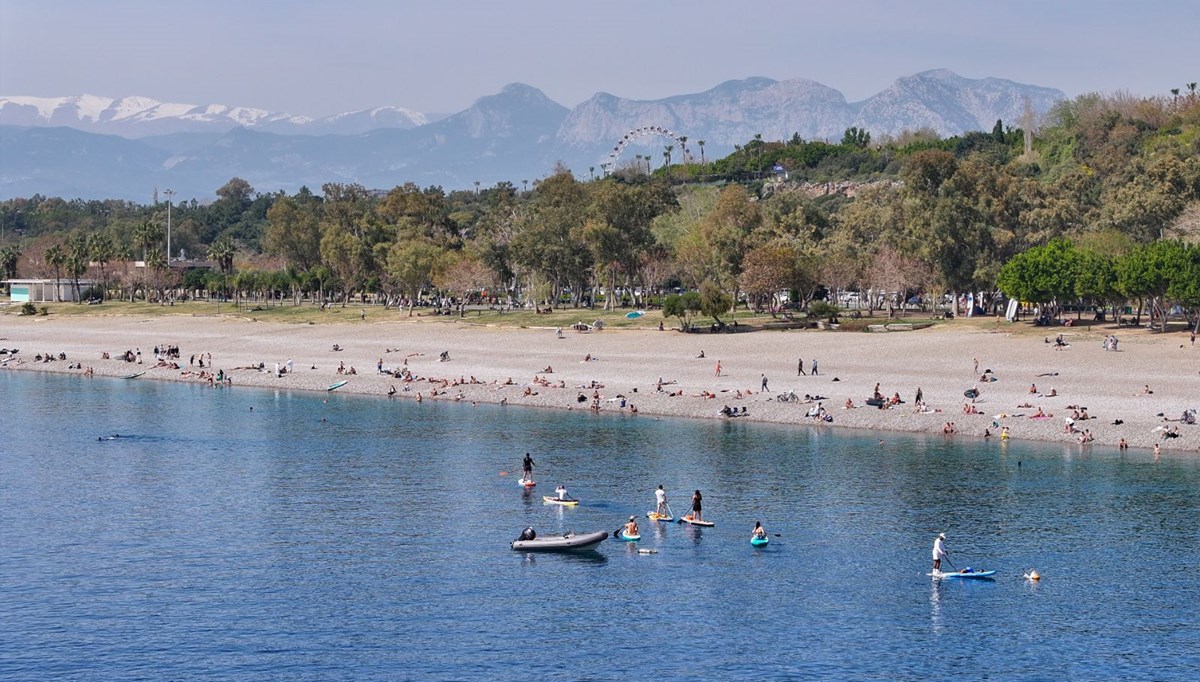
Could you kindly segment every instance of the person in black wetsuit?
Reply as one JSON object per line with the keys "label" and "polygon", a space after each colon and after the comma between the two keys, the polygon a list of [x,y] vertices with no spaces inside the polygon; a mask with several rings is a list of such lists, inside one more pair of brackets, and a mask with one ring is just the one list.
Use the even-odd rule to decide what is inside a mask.
{"label": "person in black wetsuit", "polygon": [[533,476],[532,474],[534,463],[529,453],[527,452],[523,461],[523,474],[522,479],[525,481],[533,481]]}

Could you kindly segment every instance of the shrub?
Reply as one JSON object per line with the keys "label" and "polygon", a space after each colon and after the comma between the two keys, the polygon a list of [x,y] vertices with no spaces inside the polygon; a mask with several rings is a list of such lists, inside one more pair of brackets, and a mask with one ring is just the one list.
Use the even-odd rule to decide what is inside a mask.
{"label": "shrub", "polygon": [[35,315],[37,312],[36,306],[31,302],[25,302],[22,306],[20,310],[20,315]]}
{"label": "shrub", "polygon": [[825,301],[815,301],[810,304],[809,311],[811,316],[825,318],[832,320],[839,312],[839,308],[835,305],[829,303]]}

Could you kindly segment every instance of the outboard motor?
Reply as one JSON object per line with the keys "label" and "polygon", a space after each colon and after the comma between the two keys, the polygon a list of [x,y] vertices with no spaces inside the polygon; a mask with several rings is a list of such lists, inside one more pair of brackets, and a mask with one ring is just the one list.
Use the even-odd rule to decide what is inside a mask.
{"label": "outboard motor", "polygon": [[532,540],[536,538],[536,533],[532,527],[528,527],[522,531],[518,539],[520,541],[525,541]]}

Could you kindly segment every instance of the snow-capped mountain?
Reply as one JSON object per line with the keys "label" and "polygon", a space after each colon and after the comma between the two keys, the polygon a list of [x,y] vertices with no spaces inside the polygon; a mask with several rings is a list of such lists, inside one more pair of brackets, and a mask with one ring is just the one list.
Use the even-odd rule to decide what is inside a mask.
{"label": "snow-capped mountain", "polygon": [[161,102],[150,98],[136,96],[117,98],[82,95],[56,98],[17,96],[0,97],[0,125],[35,126],[64,126],[86,131],[134,138],[177,133],[222,132],[241,127],[288,134],[357,134],[379,128],[410,128],[428,123],[424,114],[400,107],[381,107],[368,110],[347,112],[323,118],[314,118],[245,107],[234,107],[218,104],[198,105]]}
{"label": "snow-capped mountain", "polygon": [[[242,177],[259,191],[294,190],[303,185],[315,188],[327,182],[357,183],[383,189],[407,182],[461,188],[545,177],[560,160],[583,178],[598,169],[624,134],[643,127],[663,127],[688,138],[693,155],[703,139],[708,160],[719,158],[759,134],[766,140],[787,139],[798,133],[803,139],[838,141],[849,126],[864,128],[875,137],[928,127],[943,135],[991,129],[997,119],[1014,126],[1020,119],[1027,99],[1039,114],[1066,96],[1058,90],[993,78],[967,79],[942,69],[897,79],[891,87],[861,102],[848,102],[841,92],[811,80],[752,78],[725,82],[707,91],[652,100],[632,100],[601,92],[571,110],[551,100],[536,88],[518,83],[476,100],[469,109],[438,119],[397,107],[384,107],[314,119],[246,108],[168,104],[145,98],[112,99],[90,96],[64,98],[0,97],[0,199],[37,193],[69,197],[146,199],[148,185],[170,186],[182,196],[206,199],[232,176]],[[657,161],[670,138],[649,136],[630,146],[623,159],[649,149]]]}

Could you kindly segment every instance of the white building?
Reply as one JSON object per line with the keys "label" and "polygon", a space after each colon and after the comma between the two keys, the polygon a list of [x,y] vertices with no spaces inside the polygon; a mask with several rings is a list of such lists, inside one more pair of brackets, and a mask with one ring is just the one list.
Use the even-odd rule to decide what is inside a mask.
{"label": "white building", "polygon": [[70,279],[14,279],[3,281],[10,287],[10,300],[14,303],[31,302],[35,303],[60,301],[69,302],[77,301],[79,293],[88,289],[94,284],[94,280],[78,280],[79,290],[75,290],[75,281]]}

